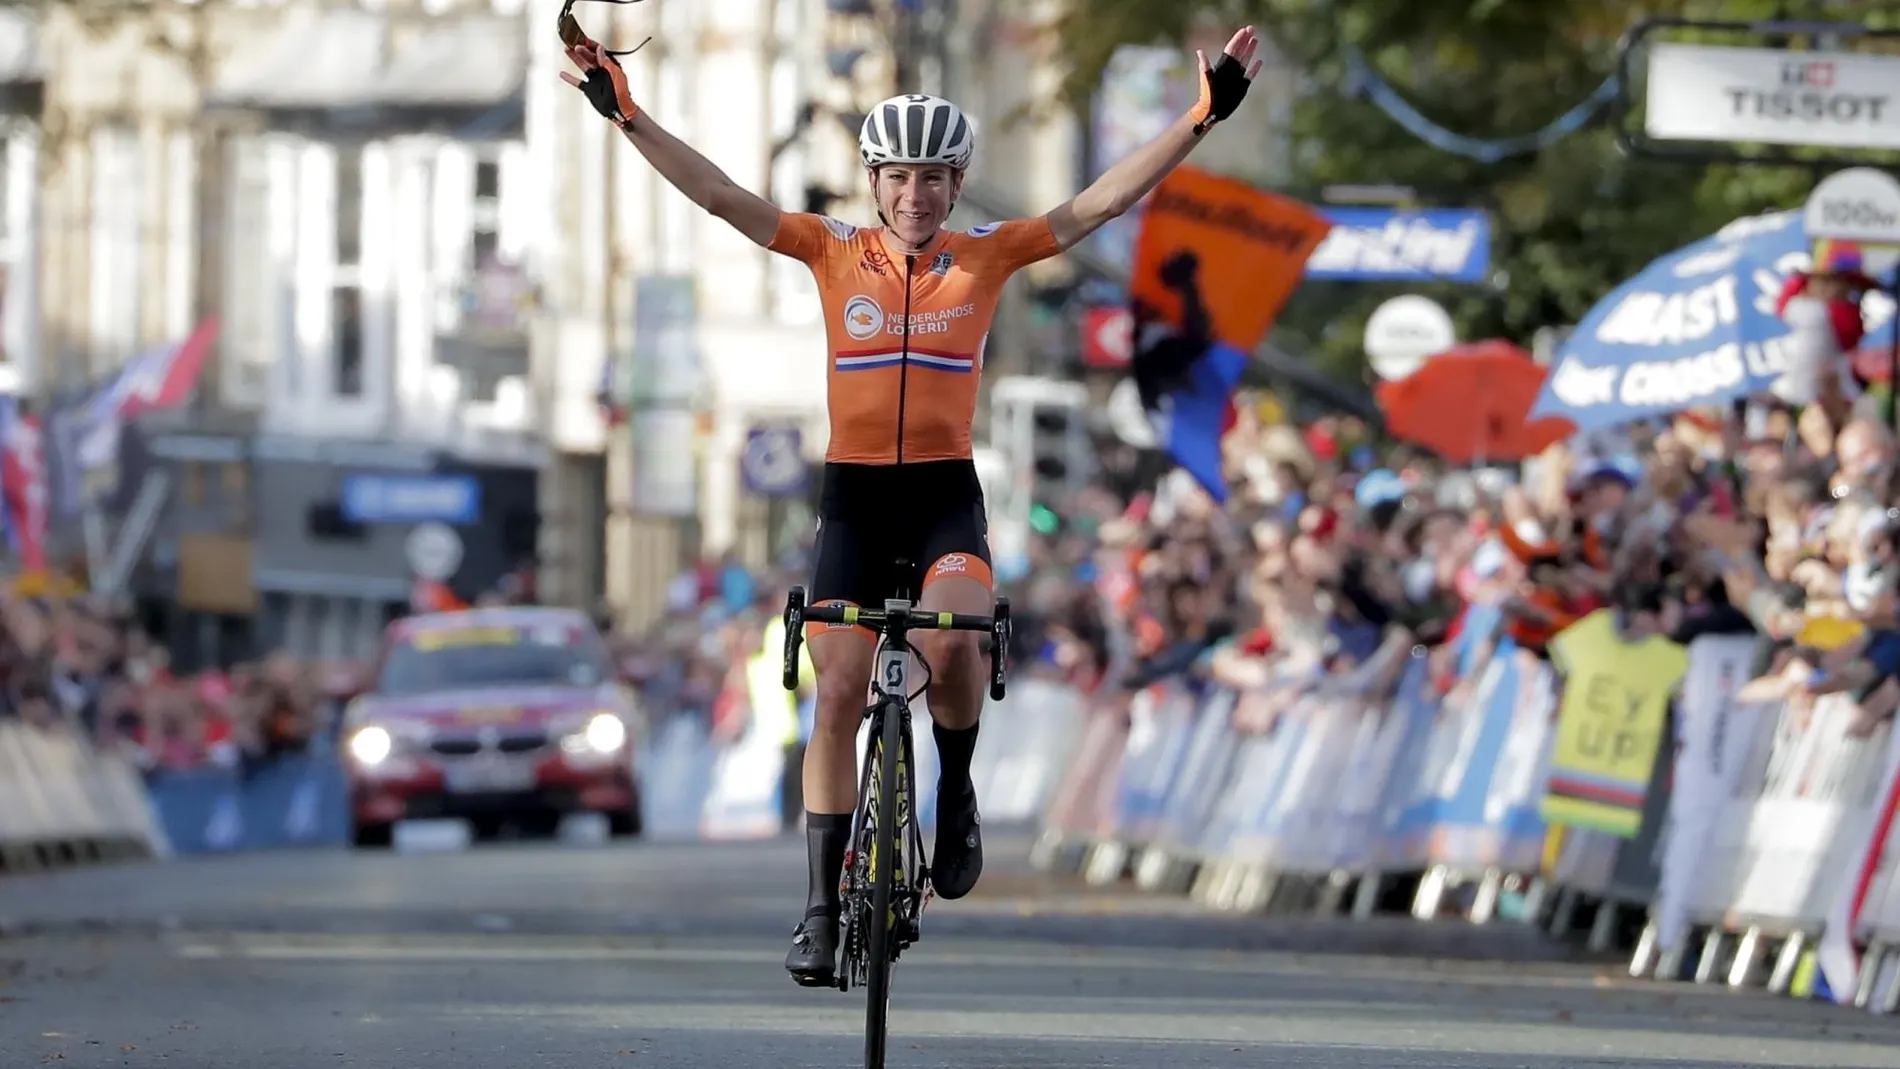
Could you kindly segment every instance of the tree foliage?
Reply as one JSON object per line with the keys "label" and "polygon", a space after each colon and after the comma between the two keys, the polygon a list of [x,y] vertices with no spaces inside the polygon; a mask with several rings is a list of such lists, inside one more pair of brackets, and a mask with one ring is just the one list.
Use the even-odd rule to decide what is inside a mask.
{"label": "tree foliage", "polygon": [[1364,375],[1359,347],[1365,319],[1381,301],[1407,289],[1432,296],[1452,311],[1464,338],[1505,337],[1528,346],[1539,327],[1572,325],[1604,294],[1658,256],[1705,236],[1736,216],[1799,205],[1817,176],[1810,168],[1691,164],[1633,159],[1618,151],[1608,110],[1587,128],[1537,153],[1486,164],[1440,150],[1413,137],[1355,89],[1345,57],[1355,47],[1388,84],[1441,127],[1477,138],[1505,138],[1536,131],[1589,96],[1615,69],[1618,38],[1647,13],[1721,20],[1801,17],[1871,21],[1900,19],[1900,10],[1877,0],[1778,2],[1769,0],[1137,0],[1070,0],[1052,28],[1069,63],[1065,94],[1077,105],[1086,101],[1113,53],[1124,44],[1178,43],[1201,28],[1253,23],[1305,74],[1307,90],[1292,110],[1290,193],[1317,204],[1320,189],[1334,183],[1409,185],[1423,206],[1486,207],[1494,219],[1491,285],[1399,287],[1359,283],[1308,283],[1283,313],[1274,340],[1345,377]]}

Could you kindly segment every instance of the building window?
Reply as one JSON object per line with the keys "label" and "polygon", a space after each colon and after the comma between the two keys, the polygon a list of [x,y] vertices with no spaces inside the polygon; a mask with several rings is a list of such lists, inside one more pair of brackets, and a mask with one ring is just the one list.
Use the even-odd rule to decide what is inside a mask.
{"label": "building window", "polygon": [[244,462],[227,462],[222,467],[221,473],[222,491],[226,499],[241,500],[248,496],[248,470]]}
{"label": "building window", "polygon": [[336,151],[336,161],[335,262],[341,268],[354,268],[360,263],[362,238],[362,150],[360,146],[339,146]]}
{"label": "building window", "polygon": [[333,369],[332,379],[335,395],[347,398],[361,397],[364,392],[364,336],[360,265],[363,235],[363,148],[359,145],[340,145],[336,147],[335,216],[336,279],[332,289]]}
{"label": "building window", "polygon": [[13,161],[11,150],[11,133],[0,128],[0,249],[6,250],[10,259],[12,254],[12,239],[10,200],[9,194],[13,185],[10,167]]}
{"label": "building window", "polygon": [[192,508],[200,508],[206,503],[207,489],[203,465],[196,461],[187,461],[182,464],[181,479],[181,492],[185,503]]}
{"label": "building window", "polygon": [[498,162],[493,160],[482,160],[477,163],[475,169],[475,197],[479,200],[497,200],[500,192],[500,168]]}
{"label": "building window", "polygon": [[149,179],[140,157],[138,136],[123,127],[99,128],[92,133],[92,175],[90,339],[96,362],[91,370],[97,378],[117,368],[138,348],[142,295],[151,291],[141,275],[143,208],[146,202],[144,183]]}
{"label": "building window", "polygon": [[361,290],[352,284],[332,287],[332,317],[334,340],[334,380],[336,394],[345,397],[361,397],[364,389],[363,314]]}
{"label": "building window", "polygon": [[494,266],[498,261],[500,209],[500,165],[495,159],[480,159],[475,163],[472,214],[473,231],[471,241],[472,267],[478,271]]}
{"label": "building window", "polygon": [[499,236],[492,230],[477,230],[472,235],[472,251],[474,266],[478,272],[494,267],[498,263]]}

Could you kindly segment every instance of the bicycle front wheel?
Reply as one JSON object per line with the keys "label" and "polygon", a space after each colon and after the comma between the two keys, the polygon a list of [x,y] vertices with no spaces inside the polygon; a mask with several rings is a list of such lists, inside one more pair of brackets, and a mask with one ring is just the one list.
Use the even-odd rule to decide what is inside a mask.
{"label": "bicycle front wheel", "polygon": [[877,790],[872,872],[873,878],[869,929],[866,942],[867,956],[865,1069],[884,1069],[893,953],[893,904],[896,875],[900,860],[897,855],[899,768],[906,756],[903,749],[902,708],[896,701],[887,701],[877,716],[881,734],[873,751],[878,763],[876,774]]}

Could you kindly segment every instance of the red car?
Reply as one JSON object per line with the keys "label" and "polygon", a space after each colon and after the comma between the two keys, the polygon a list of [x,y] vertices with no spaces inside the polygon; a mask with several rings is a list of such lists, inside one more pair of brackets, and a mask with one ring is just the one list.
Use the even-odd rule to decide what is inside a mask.
{"label": "red car", "polygon": [[513,820],[552,829],[568,813],[601,813],[617,836],[637,835],[641,829],[641,795],[634,771],[634,739],[641,720],[630,691],[620,683],[607,647],[591,621],[579,611],[509,607],[408,617],[391,625],[365,689],[344,714],[343,751],[349,787],[353,840],[357,846],[388,846],[395,823],[406,819],[465,818],[481,833]]}

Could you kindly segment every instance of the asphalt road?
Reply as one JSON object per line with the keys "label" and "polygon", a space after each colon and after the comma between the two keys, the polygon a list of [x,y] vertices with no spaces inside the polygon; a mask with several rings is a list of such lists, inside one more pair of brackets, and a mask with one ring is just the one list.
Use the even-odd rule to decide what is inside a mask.
{"label": "asphalt road", "polygon": [[[751,845],[485,846],[468,853],[400,856],[330,852],[200,860],[0,881],[0,1065],[203,1069],[640,1067],[727,1069],[859,1065],[862,1003],[855,994],[799,990],[780,971],[789,928],[802,901],[802,842]],[[1578,1069],[1601,1067],[1900,1066],[1900,1022],[1820,1005],[1619,978],[1614,968],[1570,962],[1521,928],[1212,918],[1179,901],[1084,890],[1027,873],[1024,842],[995,843],[987,885],[965,902],[932,904],[921,944],[898,965],[892,1067],[1195,1069],[1263,1066]]]}

